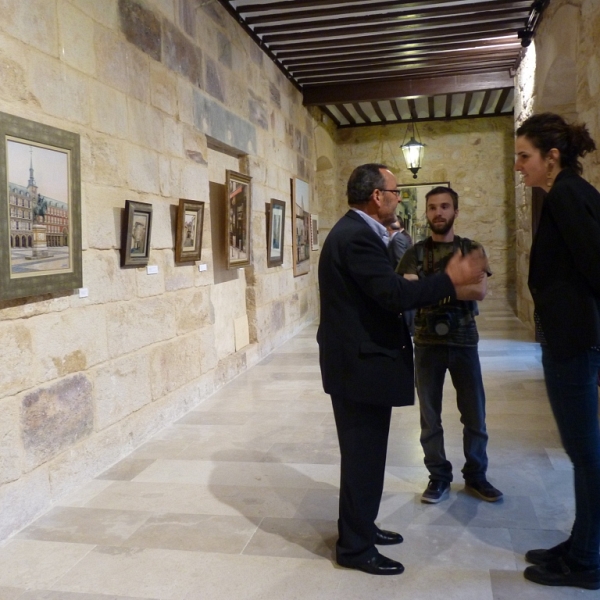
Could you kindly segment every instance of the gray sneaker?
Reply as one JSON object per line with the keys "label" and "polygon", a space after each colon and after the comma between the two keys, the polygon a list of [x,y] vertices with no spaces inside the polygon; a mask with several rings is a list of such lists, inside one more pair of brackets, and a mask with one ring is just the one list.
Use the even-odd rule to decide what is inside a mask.
{"label": "gray sneaker", "polygon": [[442,480],[430,480],[430,481],[426,489],[421,496],[421,501],[425,503],[436,504],[449,497],[450,487],[450,483]]}

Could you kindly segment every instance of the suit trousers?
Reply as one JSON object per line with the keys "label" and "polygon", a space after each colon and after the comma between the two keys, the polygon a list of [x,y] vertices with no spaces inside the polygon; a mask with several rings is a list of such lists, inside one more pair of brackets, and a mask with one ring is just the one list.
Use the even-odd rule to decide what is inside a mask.
{"label": "suit trousers", "polygon": [[378,554],[374,544],[376,531],[375,519],[378,513],[383,490],[386,457],[392,407],[355,402],[342,396],[332,395],[332,402],[341,455],[340,489],[338,530],[339,535],[336,547],[336,559],[339,564],[349,566],[363,563]]}

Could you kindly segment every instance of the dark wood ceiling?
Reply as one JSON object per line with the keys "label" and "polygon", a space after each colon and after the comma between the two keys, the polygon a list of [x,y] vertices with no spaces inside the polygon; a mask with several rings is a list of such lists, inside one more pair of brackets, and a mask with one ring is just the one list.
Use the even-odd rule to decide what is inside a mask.
{"label": "dark wood ceiling", "polygon": [[219,0],[303,93],[305,104],[318,106],[341,127],[424,120],[476,117],[513,113],[513,74],[520,59],[522,46],[520,37],[531,38],[539,17],[550,0],[285,0]]}

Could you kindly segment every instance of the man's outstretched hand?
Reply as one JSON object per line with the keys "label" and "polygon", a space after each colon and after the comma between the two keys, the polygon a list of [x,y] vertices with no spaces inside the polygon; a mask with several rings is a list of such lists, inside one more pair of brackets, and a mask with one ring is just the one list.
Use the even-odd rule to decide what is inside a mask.
{"label": "man's outstretched hand", "polygon": [[457,251],[447,264],[445,272],[450,278],[455,287],[480,283],[483,280],[486,273],[487,259],[482,251],[475,250],[465,255]]}

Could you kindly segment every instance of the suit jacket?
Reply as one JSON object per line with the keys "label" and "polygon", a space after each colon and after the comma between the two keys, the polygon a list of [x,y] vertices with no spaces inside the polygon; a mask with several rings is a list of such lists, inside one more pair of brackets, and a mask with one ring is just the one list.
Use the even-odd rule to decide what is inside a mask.
{"label": "suit jacket", "polygon": [[404,231],[396,232],[391,239],[388,248],[389,253],[395,267],[397,266],[400,260],[408,248],[412,247],[413,243],[409,234]]}
{"label": "suit jacket", "polygon": [[553,186],[544,201],[539,224],[531,249],[529,277],[529,286],[547,343],[551,353],[558,360],[571,358],[594,346],[600,345],[600,193],[573,170],[563,170],[557,176]]}
{"label": "suit jacket", "polygon": [[324,389],[327,394],[342,395],[352,401],[388,406],[400,406],[414,403],[414,379],[412,343],[401,312],[414,307],[456,298],[454,288],[446,273],[437,274],[418,282],[409,282],[395,272],[385,245],[359,214],[351,210],[332,228],[323,245],[319,263],[320,307],[320,323],[317,335],[320,353],[320,363]]}

